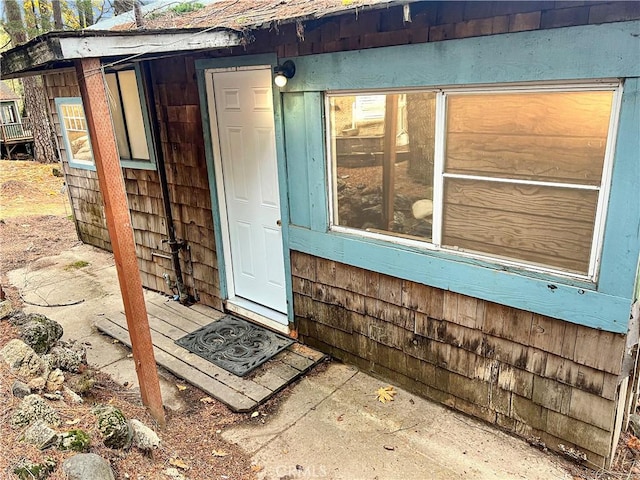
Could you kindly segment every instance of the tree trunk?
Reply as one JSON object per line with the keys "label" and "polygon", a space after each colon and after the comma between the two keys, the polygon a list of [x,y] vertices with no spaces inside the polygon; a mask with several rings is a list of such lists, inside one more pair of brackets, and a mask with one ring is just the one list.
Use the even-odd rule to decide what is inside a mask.
{"label": "tree trunk", "polygon": [[42,163],[53,163],[58,161],[55,147],[52,141],[52,131],[46,106],[47,101],[40,77],[35,77],[31,76],[23,79],[25,98],[25,104],[26,110],[31,120],[31,124],[34,141],[34,159]]}
{"label": "tree trunk", "polygon": [[433,185],[434,151],[434,128],[435,98],[433,94],[429,93],[407,94],[407,126],[409,141],[410,154],[409,159],[408,172],[414,181],[429,185]]}
{"label": "tree trunk", "polygon": [[62,17],[62,13],[61,0],[52,0],[52,5],[54,21],[54,29],[60,31],[64,29],[64,26]]}
{"label": "tree trunk", "polygon": [[[52,138],[52,132],[47,111],[47,100],[44,93],[40,77],[25,77],[23,81],[25,100],[25,108],[31,119],[31,124],[34,141],[34,156],[36,160],[45,163],[57,162],[56,152]],[[16,46],[27,41],[27,37],[22,20],[21,10],[16,0],[5,0],[5,5],[7,22],[5,28],[11,39],[13,46]]]}

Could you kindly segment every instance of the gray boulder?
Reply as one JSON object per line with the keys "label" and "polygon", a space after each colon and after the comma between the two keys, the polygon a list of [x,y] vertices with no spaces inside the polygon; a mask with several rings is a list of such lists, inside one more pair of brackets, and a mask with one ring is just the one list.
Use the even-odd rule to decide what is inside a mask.
{"label": "gray boulder", "polygon": [[27,426],[38,420],[42,420],[48,424],[54,426],[60,425],[60,418],[57,412],[52,408],[48,404],[42,397],[36,394],[32,394],[25,397],[12,415],[10,422],[15,427]]}
{"label": "gray boulder", "polygon": [[25,320],[19,324],[20,335],[24,342],[31,346],[37,354],[43,354],[49,351],[63,335],[63,329],[61,325],[45,316],[40,314],[28,314]]}
{"label": "gray boulder", "polygon": [[120,410],[112,406],[98,406],[93,409],[93,413],[97,415],[98,429],[102,435],[105,446],[114,449],[119,449],[128,448],[131,444],[133,432],[127,420]]}
{"label": "gray boulder", "polygon": [[78,373],[83,365],[87,365],[86,353],[86,349],[83,345],[76,342],[59,342],[49,350],[42,358],[51,370],[58,368],[64,371]]}
{"label": "gray boulder", "polygon": [[23,398],[31,393],[31,388],[25,383],[19,380],[15,380],[12,385],[12,393],[14,397],[19,398]]}
{"label": "gray boulder", "polygon": [[46,367],[43,361],[35,351],[31,347],[21,340],[17,339],[13,339],[6,344],[0,351],[0,355],[10,367],[12,372],[22,377],[32,377],[37,376],[45,372]]}
{"label": "gray boulder", "polygon": [[76,393],[72,390],[66,386],[63,386],[63,390],[64,396],[68,401],[74,404],[79,404],[84,402],[84,400]]}
{"label": "gray boulder", "polygon": [[62,469],[68,480],[115,480],[114,474],[108,461],[98,455],[91,453],[82,453],[72,456],[63,462]]}
{"label": "gray boulder", "polygon": [[636,414],[631,414],[629,417],[629,425],[630,429],[634,436],[639,437],[640,437],[640,415]]}
{"label": "gray boulder", "polygon": [[26,429],[22,437],[23,441],[31,444],[42,450],[58,444],[58,437],[57,432],[47,425],[47,423],[42,420],[37,420]]}
{"label": "gray boulder", "polygon": [[133,431],[133,445],[144,451],[149,451],[159,446],[160,442],[160,439],[156,433],[137,419],[130,420],[130,425]]}

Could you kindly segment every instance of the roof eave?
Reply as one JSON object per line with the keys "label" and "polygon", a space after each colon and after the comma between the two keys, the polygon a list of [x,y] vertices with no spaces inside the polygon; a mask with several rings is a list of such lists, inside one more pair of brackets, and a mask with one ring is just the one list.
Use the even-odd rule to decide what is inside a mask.
{"label": "roof eave", "polygon": [[150,31],[142,32],[84,31],[80,36],[77,31],[52,34],[46,34],[31,41],[2,53],[2,58],[0,74],[3,78],[14,78],[43,73],[48,70],[65,68],[73,65],[73,61],[84,58],[134,58],[146,55],[199,50],[228,48],[241,45],[242,41],[241,33],[226,29],[213,30],[206,29],[195,31]]}

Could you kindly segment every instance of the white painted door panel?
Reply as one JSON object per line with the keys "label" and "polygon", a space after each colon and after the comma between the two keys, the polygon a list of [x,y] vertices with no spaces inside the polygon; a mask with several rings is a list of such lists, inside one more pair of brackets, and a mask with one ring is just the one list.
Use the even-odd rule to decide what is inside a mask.
{"label": "white painted door panel", "polygon": [[216,72],[212,74],[224,190],[224,201],[226,207],[233,287],[236,296],[286,314],[286,302],[283,251],[280,223],[280,211],[271,82],[271,73],[269,69]]}

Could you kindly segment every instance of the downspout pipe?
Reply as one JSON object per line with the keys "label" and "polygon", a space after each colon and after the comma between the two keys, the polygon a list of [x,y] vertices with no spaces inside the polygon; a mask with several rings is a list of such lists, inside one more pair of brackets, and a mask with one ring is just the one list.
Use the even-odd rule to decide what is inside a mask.
{"label": "downspout pipe", "polygon": [[[145,61],[141,63],[143,76],[144,92],[149,114],[153,141],[154,145],[157,168],[161,189],[161,194],[166,220],[168,240],[162,240],[169,245],[173,269],[175,277],[175,287],[177,288],[179,301],[184,304],[189,303],[190,297],[184,284],[182,271],[179,254],[180,250],[186,247],[186,242],[182,240],[177,240],[172,212],[163,151],[160,136],[158,130],[159,121],[155,101],[154,89],[149,62]],[[165,280],[170,287],[172,286],[170,282],[165,275]]]}

